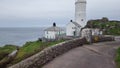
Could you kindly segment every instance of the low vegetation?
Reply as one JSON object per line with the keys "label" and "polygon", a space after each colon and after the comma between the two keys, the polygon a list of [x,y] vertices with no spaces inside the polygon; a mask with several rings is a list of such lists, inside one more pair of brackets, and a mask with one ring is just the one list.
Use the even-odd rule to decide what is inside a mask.
{"label": "low vegetation", "polygon": [[117,55],[115,60],[117,65],[117,68],[120,68],[120,47],[117,51]]}
{"label": "low vegetation", "polygon": [[6,66],[12,59],[13,58],[8,58],[8,54],[9,54],[15,50],[16,50],[17,47],[14,45],[5,45],[4,47],[0,47],[0,68],[6,68]]}
{"label": "low vegetation", "polygon": [[0,47],[0,60],[1,60],[10,53],[16,49],[16,46],[12,45],[5,45],[4,47]]}
{"label": "low vegetation", "polygon": [[15,50],[16,50],[17,47],[13,45],[7,45],[3,47],[0,47],[0,67],[4,67],[3,66],[5,67],[7,64],[7,66],[12,65],[21,61],[39,52],[45,48],[53,45],[64,41],[66,40],[62,40],[50,42],[43,42],[39,40],[37,41],[33,41],[27,42],[21,47],[20,47],[18,52],[15,58],[13,59],[12,60],[7,57],[8,55],[9,54]]}
{"label": "low vegetation", "polygon": [[20,48],[17,55],[11,64],[14,64],[19,62],[35,54],[39,52],[45,48],[53,45],[64,41],[65,40],[58,40],[60,41],[48,42],[43,42],[39,41],[27,42],[27,43],[23,45],[24,46]]}
{"label": "low vegetation", "polygon": [[111,35],[120,35],[120,21],[111,21],[107,19],[109,18],[103,17],[102,19],[92,20],[88,21],[87,25],[86,26],[86,27],[91,28],[99,28],[104,31],[104,34]]}

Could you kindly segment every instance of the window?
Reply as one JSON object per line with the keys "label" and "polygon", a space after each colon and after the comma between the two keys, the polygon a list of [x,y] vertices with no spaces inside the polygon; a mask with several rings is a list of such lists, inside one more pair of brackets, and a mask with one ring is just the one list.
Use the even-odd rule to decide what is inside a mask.
{"label": "window", "polygon": [[48,30],[46,33],[48,34]]}
{"label": "window", "polygon": [[83,19],[80,20],[83,21]]}
{"label": "window", "polygon": [[59,30],[59,34],[60,36],[60,32]]}
{"label": "window", "polygon": [[76,27],[72,27],[72,29],[76,29]]}

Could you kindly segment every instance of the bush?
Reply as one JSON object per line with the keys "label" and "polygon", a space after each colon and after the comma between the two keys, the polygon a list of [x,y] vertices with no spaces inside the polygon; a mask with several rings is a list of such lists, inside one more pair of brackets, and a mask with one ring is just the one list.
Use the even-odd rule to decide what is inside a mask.
{"label": "bush", "polygon": [[14,45],[5,45],[4,47],[0,47],[0,68],[6,68],[7,64],[11,62],[13,59],[12,58],[8,58],[8,54],[9,54],[15,50],[16,50],[16,46]]}
{"label": "bush", "polygon": [[94,42],[98,42],[100,40],[99,37],[100,36],[94,36]]}
{"label": "bush", "polygon": [[117,51],[117,55],[115,60],[117,65],[117,68],[120,68],[120,47]]}
{"label": "bush", "polygon": [[39,52],[45,48],[50,46],[64,41],[64,40],[55,41],[51,42],[44,42],[40,41],[36,40],[38,41],[28,42],[24,45],[22,45],[24,46],[20,48],[17,55],[11,64],[14,64],[19,62],[35,54]]}
{"label": "bush", "polygon": [[5,45],[4,47],[0,47],[0,60],[1,60],[10,53],[16,49],[16,46],[14,45]]}

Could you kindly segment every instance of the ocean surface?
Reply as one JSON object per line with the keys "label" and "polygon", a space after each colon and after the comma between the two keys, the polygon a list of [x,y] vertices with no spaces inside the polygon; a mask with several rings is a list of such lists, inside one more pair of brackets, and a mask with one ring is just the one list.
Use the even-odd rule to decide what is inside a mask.
{"label": "ocean surface", "polygon": [[39,38],[43,37],[44,33],[44,29],[46,28],[41,28],[43,27],[39,28],[0,28],[0,47],[6,45],[7,44],[11,44],[19,46],[21,46],[27,42],[28,41],[34,41],[38,39]]}

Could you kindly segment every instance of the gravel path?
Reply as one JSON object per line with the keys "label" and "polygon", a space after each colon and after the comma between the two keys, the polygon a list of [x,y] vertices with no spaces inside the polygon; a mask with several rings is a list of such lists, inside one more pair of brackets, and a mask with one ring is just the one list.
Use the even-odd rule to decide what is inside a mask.
{"label": "gravel path", "polygon": [[56,58],[55,59],[44,66],[41,68],[116,68],[116,66],[114,60],[115,55],[116,51],[117,48],[120,47],[120,40],[116,40],[118,41],[109,42],[97,43],[90,45],[85,45],[82,47],[80,47],[73,49],[66,53]]}

